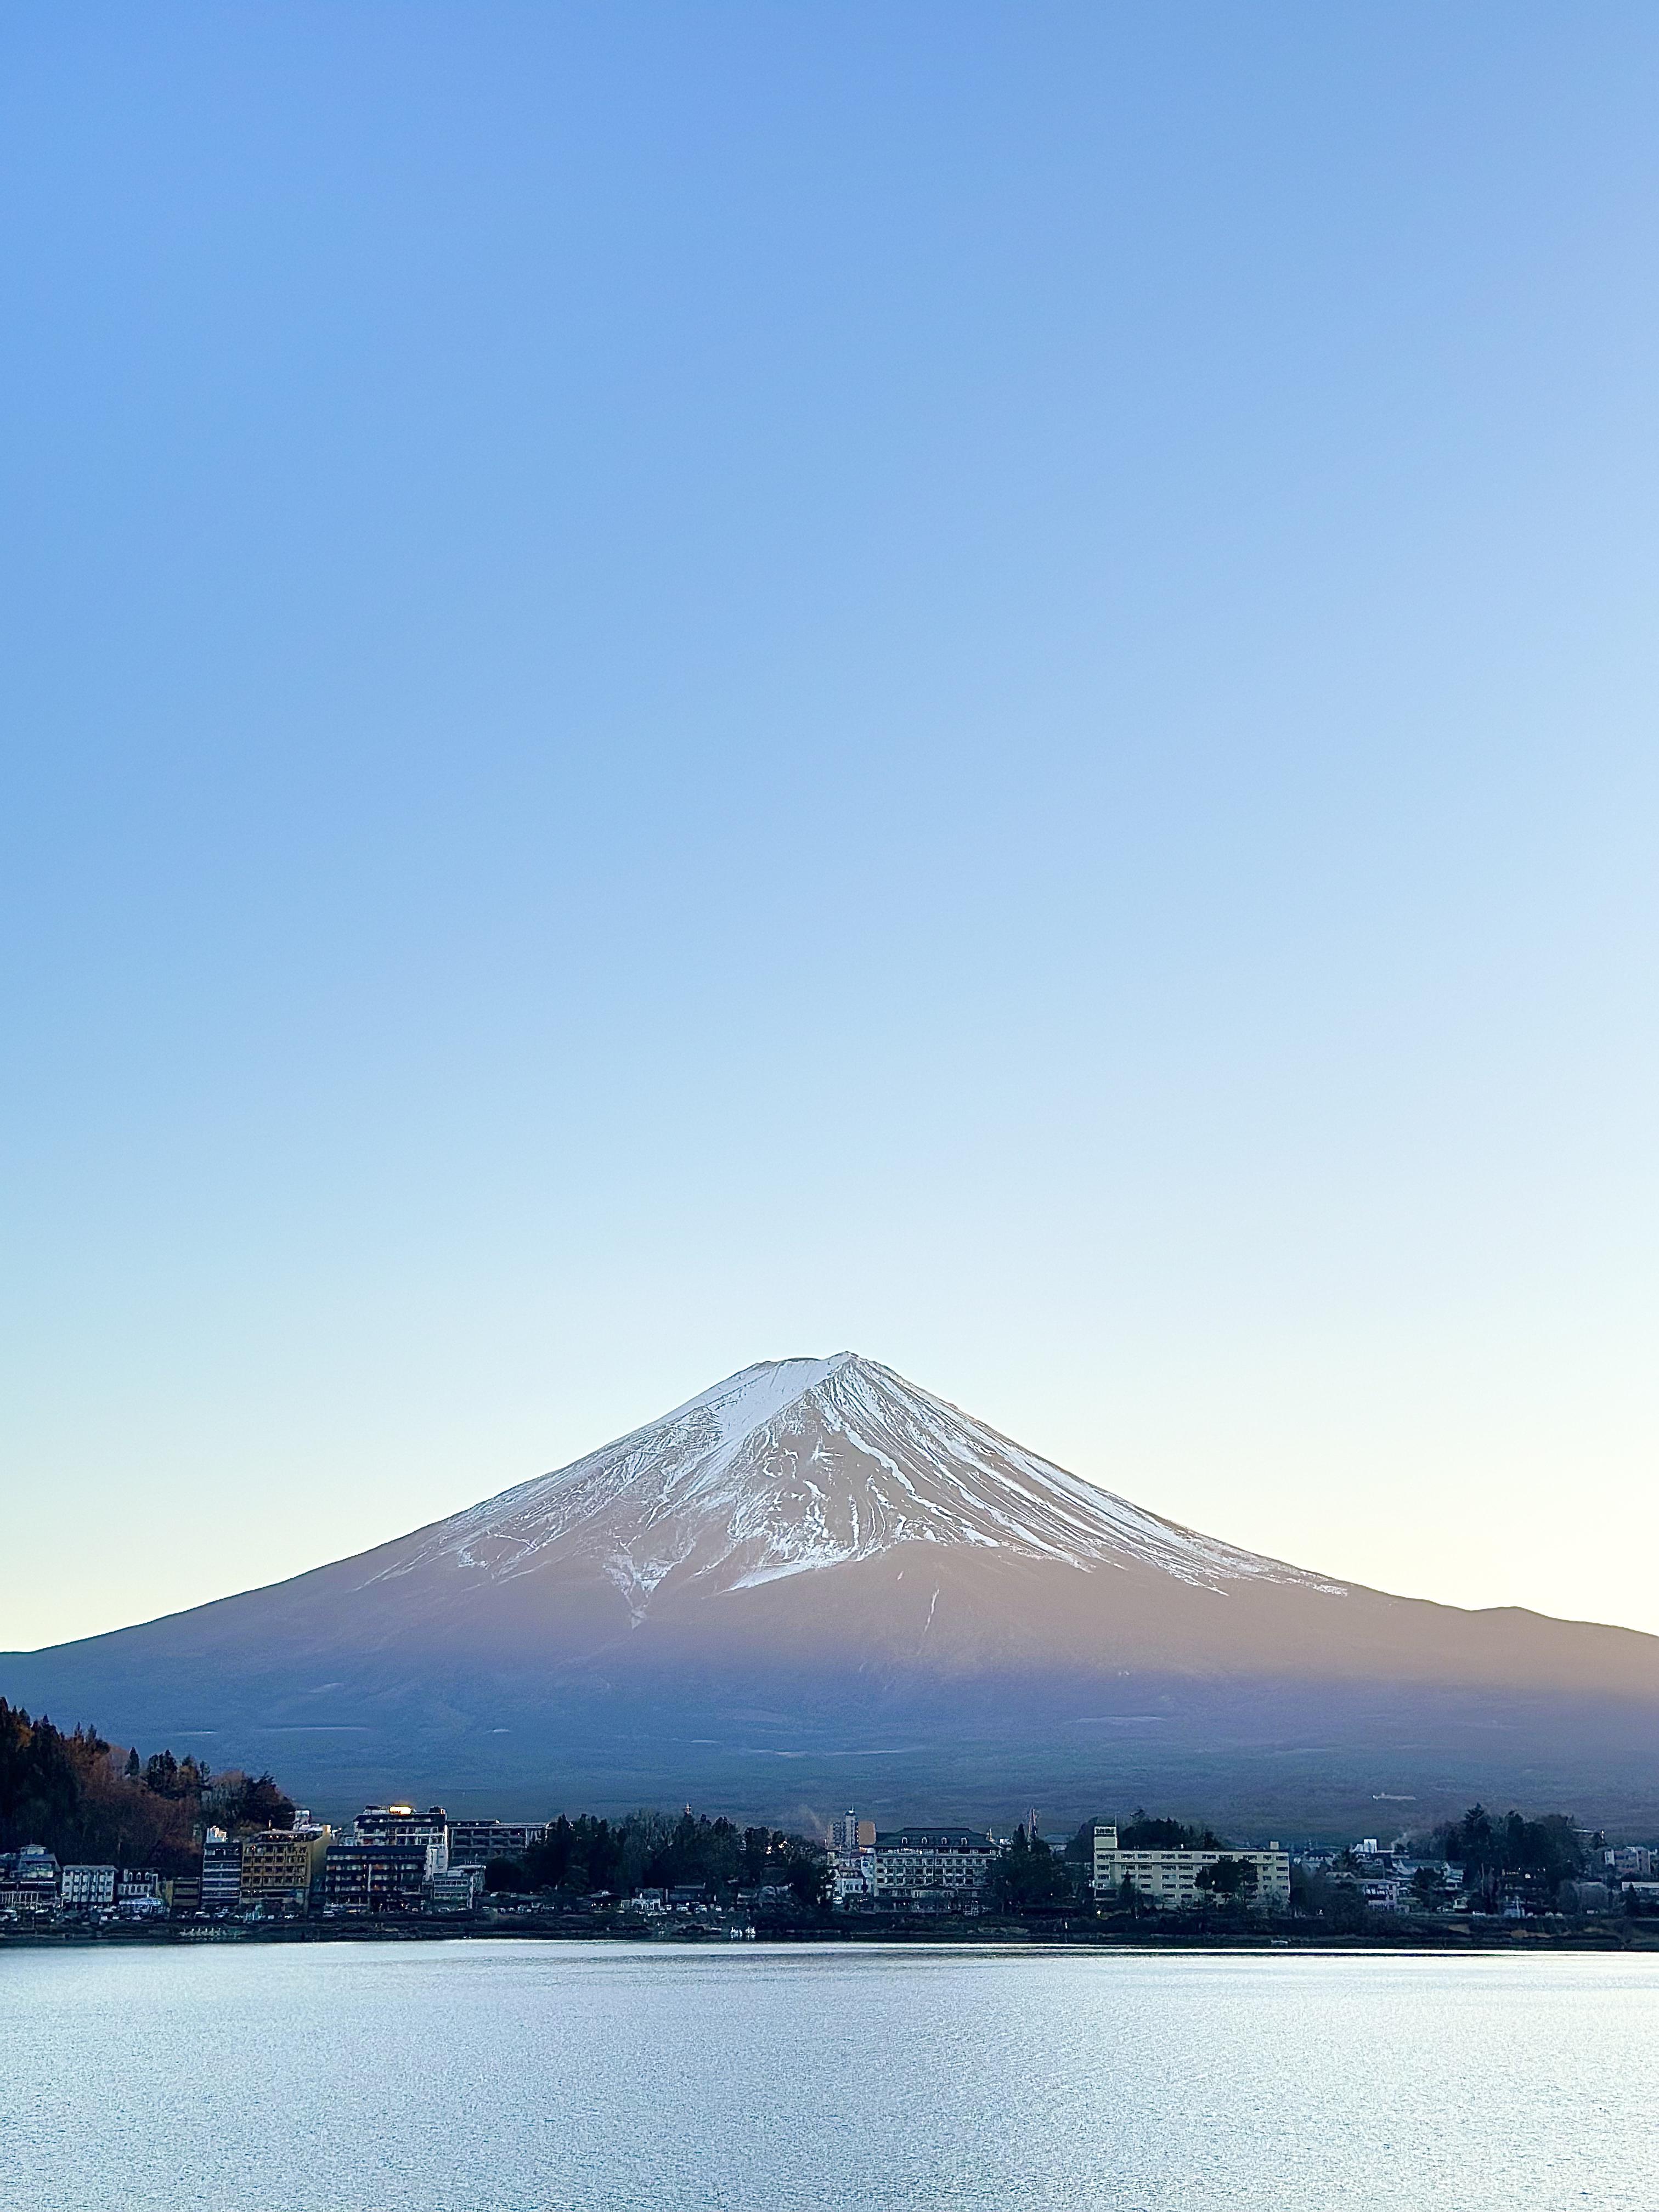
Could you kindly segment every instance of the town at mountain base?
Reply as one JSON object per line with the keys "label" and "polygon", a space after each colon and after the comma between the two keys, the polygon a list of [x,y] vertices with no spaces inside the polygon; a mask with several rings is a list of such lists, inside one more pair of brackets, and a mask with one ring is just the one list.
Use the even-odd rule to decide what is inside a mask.
{"label": "town at mountain base", "polygon": [[1477,1798],[1570,1801],[1600,1820],[1659,1816],[1659,1638],[1509,1609],[1478,1613],[1391,1596],[1253,1554],[1177,1526],[1043,1460],[872,1361],[845,1354],[755,1366],[595,1454],[377,1549],[282,1583],[107,1636],[0,1660],[0,1693],[68,1723],[93,1714],[122,1741],[167,1741],[225,1766],[279,1770],[310,1802],[338,1808],[378,1792],[445,1793],[452,1808],[556,1801],[620,1810],[645,1802],[718,1802],[744,1820],[814,1820],[853,1798],[907,1818],[947,1801],[966,1818],[1018,1801],[1082,1819],[1108,1795],[1307,1832],[1363,1826],[1370,1808],[1437,1819]]}
{"label": "town at mountain base", "polygon": [[1072,1832],[1045,1837],[1036,1808],[1012,1827],[935,1817],[883,1829],[850,1807],[815,1835],[737,1823],[725,1814],[652,1812],[505,1821],[402,1802],[362,1806],[347,1828],[295,1806],[270,1776],[216,1773],[193,1756],[119,1748],[84,1726],[68,1735],[0,1699],[0,1948],[46,1942],[219,1941],[476,1936],[679,1940],[941,1940],[1034,1936],[1047,1942],[1379,1942],[1486,1947],[1519,1938],[1581,1948],[1651,1950],[1659,1941],[1655,1850],[1586,1828],[1568,1814],[1493,1815],[1477,1804],[1457,1820],[1331,1849],[1224,1838],[1212,1829],[1146,1813],[1085,1820]]}

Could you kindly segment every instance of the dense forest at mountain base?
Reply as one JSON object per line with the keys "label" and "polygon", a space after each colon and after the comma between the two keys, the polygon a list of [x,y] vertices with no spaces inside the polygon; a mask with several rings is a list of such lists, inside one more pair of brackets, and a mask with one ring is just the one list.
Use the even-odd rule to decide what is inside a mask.
{"label": "dense forest at mountain base", "polygon": [[645,1810],[613,1820],[591,1815],[558,1816],[520,1861],[496,1860],[487,1870],[488,1887],[497,1892],[532,1889],[581,1896],[702,1884],[711,1892],[767,1886],[788,1891],[799,1905],[816,1908],[823,1902],[826,1862],[821,1848],[799,1837],[763,1826],[740,1827],[725,1817],[696,1816],[688,1809],[677,1817]]}
{"label": "dense forest at mountain base", "polygon": [[237,1769],[215,1775],[204,1763],[164,1750],[143,1760],[136,1747],[115,1747],[85,1725],[66,1733],[0,1698],[0,1851],[40,1844],[62,1863],[143,1866],[167,1875],[186,1872],[200,1862],[202,1827],[210,1823],[234,1834],[291,1824],[295,1807],[268,1773],[253,1778]]}

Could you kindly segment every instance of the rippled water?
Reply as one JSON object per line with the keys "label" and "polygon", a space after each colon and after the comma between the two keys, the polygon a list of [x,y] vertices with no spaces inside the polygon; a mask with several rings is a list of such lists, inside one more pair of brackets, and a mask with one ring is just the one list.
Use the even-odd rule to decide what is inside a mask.
{"label": "rippled water", "polygon": [[0,2205],[8,2212],[579,2212],[607,2208],[960,2207],[1287,2212],[1654,2208],[1659,2202],[1659,2142],[1650,2069],[1659,2039],[1659,1959],[1057,1954],[828,1947],[703,1950],[460,1941],[434,1944],[12,1952],[0,1956]]}

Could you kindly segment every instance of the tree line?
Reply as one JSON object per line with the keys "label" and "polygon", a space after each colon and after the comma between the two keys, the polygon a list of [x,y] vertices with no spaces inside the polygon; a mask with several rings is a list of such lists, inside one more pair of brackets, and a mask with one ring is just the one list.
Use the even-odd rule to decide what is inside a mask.
{"label": "tree line", "polygon": [[234,1833],[291,1825],[295,1808],[268,1773],[252,1778],[236,1768],[216,1776],[205,1763],[165,1750],[142,1760],[137,1748],[117,1749],[85,1725],[67,1733],[0,1698],[0,1850],[40,1844],[61,1862],[144,1866],[166,1874],[186,1872],[199,1856],[201,1828],[210,1823]]}
{"label": "tree line", "polygon": [[677,1816],[641,1810],[615,1820],[591,1815],[559,1816],[518,1861],[495,1862],[486,1871],[489,1887],[497,1890],[523,1887],[586,1894],[705,1884],[711,1894],[770,1884],[790,1891],[797,1904],[816,1909],[823,1900],[825,1863],[821,1849],[799,1837],[766,1827],[739,1827],[726,1817],[694,1816],[689,1809]]}
{"label": "tree line", "polygon": [[1478,1802],[1456,1822],[1443,1824],[1431,1837],[1433,1854],[1464,1867],[1466,1884],[1486,1910],[1498,1907],[1506,1876],[1527,1876],[1553,1901],[1564,1883],[1583,1875],[1587,1857],[1581,1832],[1571,1816],[1559,1813],[1529,1820],[1513,1809],[1501,1818],[1490,1814]]}

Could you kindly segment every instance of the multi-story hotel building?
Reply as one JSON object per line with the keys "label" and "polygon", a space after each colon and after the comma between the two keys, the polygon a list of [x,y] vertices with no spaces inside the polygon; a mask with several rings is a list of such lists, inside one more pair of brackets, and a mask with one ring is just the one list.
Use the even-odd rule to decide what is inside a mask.
{"label": "multi-story hotel building", "polygon": [[62,1905],[70,1908],[87,1908],[109,1906],[114,1904],[118,1869],[112,1865],[66,1864],[62,1869],[59,1897]]}
{"label": "multi-story hotel building", "polygon": [[546,1833],[546,1823],[504,1823],[494,1818],[451,1820],[448,1825],[448,1856],[450,1866],[486,1865],[493,1859],[520,1860],[530,1847],[542,1842]]}
{"label": "multi-story hotel building", "polygon": [[369,1916],[389,1912],[416,1912],[421,1909],[428,1877],[445,1869],[432,1869],[430,1847],[423,1844],[335,1840],[329,1844],[325,1859],[323,1884],[324,1911],[331,1915]]}
{"label": "multi-story hotel building", "polygon": [[229,1838],[224,1830],[210,1826],[204,1838],[200,1894],[201,1910],[209,1913],[234,1909],[240,1902],[241,1838]]}
{"label": "multi-story hotel building", "polygon": [[31,1844],[12,1852],[0,1853],[0,1913],[33,1915],[49,1911],[58,1905],[60,1870],[57,1858],[42,1846]]}
{"label": "multi-story hotel building", "polygon": [[272,1830],[246,1837],[242,1841],[239,1899],[243,1905],[280,1903],[305,1908],[320,1886],[321,1872],[331,1832],[325,1826],[313,1826],[293,1830]]}
{"label": "multi-story hotel building", "polygon": [[927,1913],[952,1912],[975,1914],[981,1911],[991,1871],[1001,1848],[987,1833],[965,1825],[940,1826],[932,1824],[876,1833],[872,1847],[858,1851],[869,1904],[878,1910]]}
{"label": "multi-story hotel building", "polygon": [[1206,1893],[1196,1880],[1201,1869],[1215,1867],[1223,1858],[1243,1863],[1254,1871],[1255,1887],[1252,1901],[1263,1908],[1288,1909],[1290,1899],[1290,1855],[1274,1841],[1265,1850],[1189,1850],[1159,1848],[1120,1848],[1117,1827],[1112,1824],[1097,1824],[1093,1832],[1093,1887],[1097,1899],[1106,1901],[1121,1893],[1124,1882],[1157,1905],[1171,1909],[1203,1903]]}
{"label": "multi-story hotel building", "polygon": [[404,1847],[419,1844],[428,1850],[427,1873],[443,1873],[449,1864],[449,1825],[444,1808],[435,1806],[422,1811],[406,1804],[365,1807],[354,1821],[355,1841],[360,1844],[379,1844]]}

